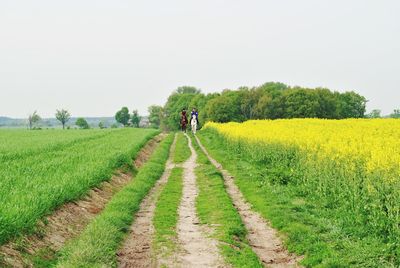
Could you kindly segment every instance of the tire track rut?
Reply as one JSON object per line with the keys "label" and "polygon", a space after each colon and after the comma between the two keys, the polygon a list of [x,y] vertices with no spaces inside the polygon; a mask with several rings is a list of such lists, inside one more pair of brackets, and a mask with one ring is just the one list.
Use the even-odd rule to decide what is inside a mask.
{"label": "tire track rut", "polygon": [[188,145],[191,151],[191,156],[183,165],[184,170],[183,187],[183,194],[181,203],[179,209],[179,218],[177,227],[178,231],[178,243],[182,250],[178,254],[177,258],[178,262],[174,267],[227,267],[224,263],[219,253],[218,245],[216,240],[210,238],[212,231],[209,227],[200,225],[196,210],[196,200],[198,193],[198,189],[196,183],[195,169],[197,165],[197,154],[194,149],[190,138],[185,133],[185,135],[188,140]]}
{"label": "tire track rut", "polygon": [[278,236],[277,231],[271,227],[269,223],[258,213],[252,210],[251,205],[247,202],[245,200],[244,196],[234,182],[234,177],[230,175],[227,171],[223,169],[222,165],[213,159],[197,137],[195,137],[201,149],[206,155],[211,163],[222,173],[227,191],[231,198],[234,205],[237,209],[248,231],[248,235],[247,237],[253,250],[258,256],[262,262],[266,267],[273,267],[277,268],[282,267],[302,267],[298,263],[302,258],[289,253],[284,247],[282,242]]}
{"label": "tire track rut", "polygon": [[117,254],[118,267],[125,268],[138,267],[136,268],[157,267],[157,262],[152,254],[152,240],[154,232],[154,228],[152,222],[156,206],[156,202],[163,188],[168,181],[172,170],[175,166],[172,162],[173,154],[175,147],[177,138],[176,135],[174,141],[170,149],[170,154],[166,164],[165,170],[161,178],[157,182],[150,192],[145,198],[141,204],[140,209],[136,215],[128,236],[123,245]]}

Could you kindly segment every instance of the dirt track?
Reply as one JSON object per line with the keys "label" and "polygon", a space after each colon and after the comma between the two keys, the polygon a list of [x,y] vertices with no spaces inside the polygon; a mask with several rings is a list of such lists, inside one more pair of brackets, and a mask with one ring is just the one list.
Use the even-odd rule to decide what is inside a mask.
{"label": "dirt track", "polygon": [[156,261],[152,255],[152,251],[151,247],[154,230],[152,223],[152,220],[156,206],[156,202],[163,187],[167,182],[172,170],[174,166],[172,163],[173,152],[176,144],[176,136],[170,150],[170,155],[166,165],[166,168],[162,176],[141,204],[139,212],[136,215],[133,225],[131,226],[129,234],[123,245],[117,254],[118,258],[118,267],[129,268],[127,267],[138,268],[153,267],[157,266]]}
{"label": "dirt track", "polygon": [[216,240],[210,238],[211,230],[205,226],[199,225],[199,220],[197,216],[195,203],[198,193],[196,182],[195,168],[196,168],[197,155],[187,134],[188,144],[191,151],[191,156],[183,165],[184,169],[183,188],[183,194],[181,203],[179,208],[178,237],[179,244],[183,252],[179,252],[177,257],[178,263],[175,267],[225,267],[221,258]]}
{"label": "dirt track", "polygon": [[256,212],[252,210],[251,205],[245,201],[244,197],[234,182],[234,178],[214,159],[209,154],[198,138],[196,137],[197,142],[210,161],[216,168],[220,170],[223,175],[226,188],[246,227],[248,231],[248,235],[247,237],[253,250],[258,256],[265,266],[272,267],[301,267],[297,262],[301,259],[289,253],[284,247],[276,232],[263,217]]}

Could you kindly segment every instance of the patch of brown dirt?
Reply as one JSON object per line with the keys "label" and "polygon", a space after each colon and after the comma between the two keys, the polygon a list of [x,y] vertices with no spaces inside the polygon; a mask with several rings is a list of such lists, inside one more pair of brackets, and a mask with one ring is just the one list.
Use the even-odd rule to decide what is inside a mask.
{"label": "patch of brown dirt", "polygon": [[170,154],[166,166],[166,168],[161,178],[157,182],[150,192],[145,198],[141,204],[139,212],[136,214],[134,222],[131,227],[128,236],[123,245],[117,254],[118,263],[118,267],[127,268],[134,268],[156,267],[156,262],[152,255],[152,240],[154,232],[154,228],[152,222],[156,206],[156,202],[160,194],[163,187],[167,182],[173,168],[172,159],[176,141],[176,135],[170,150]]}
{"label": "patch of brown dirt", "polygon": [[[33,235],[22,237],[15,241],[12,241],[0,247],[0,253],[1,265],[13,267],[33,267],[32,257],[43,251],[50,252],[56,252],[61,249],[65,242],[81,233],[89,222],[104,209],[105,206],[115,193],[124,187],[132,178],[132,173],[123,173],[120,169],[108,182],[104,182],[97,188],[91,189],[87,195],[81,200],[71,202],[67,203],[58,209],[44,220],[40,222],[38,228],[40,231]],[[136,168],[140,168],[144,164],[160,142],[165,136],[165,134],[160,134],[148,142],[140,151],[134,163]]]}
{"label": "patch of brown dirt", "polygon": [[179,210],[179,216],[177,228],[178,238],[178,243],[183,252],[177,252],[176,258],[179,262],[170,266],[177,267],[227,267],[224,263],[222,258],[219,253],[218,245],[216,240],[211,238],[212,231],[210,227],[201,226],[196,212],[196,200],[198,193],[198,189],[196,183],[195,169],[197,165],[197,154],[192,145],[191,139],[185,134],[188,140],[188,145],[191,151],[191,156],[183,165],[184,170],[183,185],[183,194]]}
{"label": "patch of brown dirt", "polygon": [[258,256],[265,266],[270,267],[301,267],[298,263],[301,258],[290,253],[286,250],[275,229],[273,229],[267,221],[258,213],[252,210],[251,205],[247,202],[245,200],[244,196],[234,182],[234,178],[214,159],[209,154],[198,138],[196,137],[197,142],[210,161],[216,168],[220,170],[223,175],[225,184],[227,191],[231,198],[235,207],[236,207],[248,232],[248,236],[247,237],[253,250]]}

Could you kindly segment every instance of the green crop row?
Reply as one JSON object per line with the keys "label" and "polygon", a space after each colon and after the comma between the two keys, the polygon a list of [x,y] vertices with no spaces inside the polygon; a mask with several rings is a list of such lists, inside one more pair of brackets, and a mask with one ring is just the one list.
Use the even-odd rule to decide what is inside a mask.
{"label": "green crop row", "polygon": [[[94,139],[89,136],[75,143],[67,142],[53,150],[27,155],[18,161],[7,161],[0,166],[0,245],[13,237],[33,230],[39,219],[50,213],[63,203],[77,199],[86,194],[89,189],[98,185],[103,181],[110,179],[115,169],[125,164],[129,164],[146,142],[159,132],[154,130],[132,129],[123,129],[109,132],[105,135],[98,135],[99,131],[93,131]],[[49,140],[44,147],[58,139],[59,135],[51,136],[50,131],[41,133]],[[65,135],[69,135],[67,130]],[[14,138],[18,140],[18,135]]]}
{"label": "green crop row", "polygon": [[57,267],[117,267],[116,253],[132,222],[136,213],[140,207],[140,203],[161,176],[165,168],[165,164],[169,155],[169,149],[173,140],[173,135],[169,135],[159,146],[153,154],[148,162],[140,169],[134,180],[133,180],[113,197],[101,214],[90,223],[79,237],[67,245],[61,252],[61,257]]}
{"label": "green crop row", "polygon": [[65,147],[67,144],[71,144],[83,141],[87,139],[93,139],[102,136],[108,135],[116,130],[68,130],[70,131],[56,130],[28,131],[24,130],[10,130],[6,129],[4,130],[0,130],[0,161],[3,163],[10,160],[15,160],[17,161],[24,157],[34,154],[39,154]]}

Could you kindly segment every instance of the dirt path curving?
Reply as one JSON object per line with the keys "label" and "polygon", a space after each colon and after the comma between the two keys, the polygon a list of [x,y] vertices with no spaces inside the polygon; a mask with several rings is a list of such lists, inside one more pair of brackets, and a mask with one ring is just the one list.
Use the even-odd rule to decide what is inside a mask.
{"label": "dirt path curving", "polygon": [[[86,197],[81,200],[67,203],[58,209],[39,224],[39,230],[41,231],[34,235],[26,236],[20,238],[16,241],[12,241],[0,247],[0,266],[11,267],[34,267],[32,260],[33,256],[38,255],[42,258],[51,260],[57,251],[64,245],[66,241],[80,234],[89,222],[99,214],[104,208],[113,195],[125,186],[132,178],[132,174],[119,171],[109,181],[101,183],[99,187],[90,190]],[[148,142],[141,150],[138,154],[134,163],[136,168],[140,168],[149,158],[151,154],[165,136],[165,134],[160,134]]]}
{"label": "dirt path curving", "polygon": [[179,217],[177,228],[179,245],[182,251],[177,253],[178,254],[177,258],[178,262],[174,267],[227,267],[225,266],[219,252],[216,240],[210,238],[211,230],[205,226],[200,226],[196,211],[196,204],[195,204],[198,193],[198,189],[196,183],[196,177],[195,172],[197,155],[192,145],[191,139],[185,134],[188,140],[188,145],[191,151],[191,156],[183,165],[184,170],[183,185],[183,194],[181,203],[178,211]]}
{"label": "dirt path curving", "polygon": [[248,231],[248,235],[247,237],[253,250],[258,256],[265,266],[270,267],[301,267],[298,263],[301,258],[289,253],[285,248],[279,238],[277,233],[260,214],[252,210],[251,205],[247,202],[245,200],[244,196],[234,182],[234,178],[214,159],[209,154],[198,138],[196,137],[197,142],[210,161],[216,168],[220,170],[223,175],[226,188],[246,227]]}
{"label": "dirt path curving", "polygon": [[136,215],[135,220],[130,229],[130,232],[122,247],[117,254],[118,263],[118,267],[125,268],[135,268],[156,267],[156,262],[152,253],[151,245],[154,232],[154,228],[152,222],[156,206],[156,202],[164,185],[168,182],[171,172],[175,165],[172,163],[173,155],[175,148],[177,138],[176,135],[170,150],[169,158],[166,164],[166,168],[161,178],[157,182],[150,192],[145,198],[141,204],[140,209]]}

